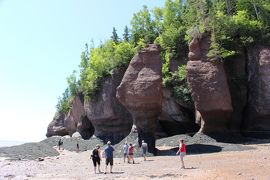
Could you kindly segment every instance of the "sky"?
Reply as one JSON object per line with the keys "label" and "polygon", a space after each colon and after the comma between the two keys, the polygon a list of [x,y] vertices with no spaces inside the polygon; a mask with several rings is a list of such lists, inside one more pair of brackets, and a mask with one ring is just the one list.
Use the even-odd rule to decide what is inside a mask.
{"label": "sky", "polygon": [[78,70],[78,66],[80,62],[80,55],[84,48],[86,43],[90,43],[92,38],[96,46],[102,41],[111,37],[113,27],[115,27],[119,36],[122,36],[125,25],[130,26],[130,21],[134,13],[139,11],[143,5],[147,5],[149,9],[156,7],[160,7],[164,5],[165,0],[0,0],[0,141],[13,141],[36,142],[46,138],[47,127],[53,118],[58,97],[63,93],[67,86],[66,77],[70,75],[74,70]]}

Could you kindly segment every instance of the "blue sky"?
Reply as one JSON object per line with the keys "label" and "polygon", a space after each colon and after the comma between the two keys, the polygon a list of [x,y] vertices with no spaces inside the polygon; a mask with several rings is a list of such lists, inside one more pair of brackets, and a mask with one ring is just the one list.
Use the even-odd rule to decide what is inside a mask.
{"label": "blue sky", "polygon": [[66,81],[66,77],[71,74],[73,70],[77,70],[80,62],[80,55],[84,48],[85,43],[89,43],[92,38],[97,46],[100,41],[108,39],[111,35],[113,27],[116,27],[119,36],[121,36],[125,25],[129,25],[133,14],[141,9],[143,5],[147,5],[151,9],[156,6],[160,7],[164,5],[165,0],[0,0],[0,110],[0,140],[17,141],[38,141],[45,138],[46,130],[54,115],[57,99],[64,91],[67,85]]}

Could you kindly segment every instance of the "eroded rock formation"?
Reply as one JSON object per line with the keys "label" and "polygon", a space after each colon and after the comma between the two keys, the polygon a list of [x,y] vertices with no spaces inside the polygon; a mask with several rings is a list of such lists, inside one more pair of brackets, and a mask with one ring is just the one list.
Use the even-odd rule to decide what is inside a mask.
{"label": "eroded rock formation", "polygon": [[92,135],[94,131],[93,127],[91,123],[87,118],[85,115],[84,108],[83,96],[81,95],[77,95],[72,101],[70,110],[66,116],[63,112],[55,116],[53,120],[49,125],[48,127],[46,136],[49,137],[57,135],[62,136],[68,135],[72,136],[75,132],[79,132],[84,139],[89,139]]}
{"label": "eroded rock formation", "polygon": [[64,124],[65,114],[64,113],[60,113],[60,114],[55,115],[55,117],[54,117],[52,122],[48,125],[46,136],[49,137],[58,135],[59,136],[63,136],[68,135],[68,133],[65,127],[64,128]]}
{"label": "eroded rock formation", "polygon": [[162,72],[161,74],[162,63],[160,55],[160,47],[155,45],[149,45],[143,49],[137,54],[133,57],[123,78],[121,83],[117,89],[117,97],[120,102],[127,108],[132,115],[133,119],[133,122],[137,127],[139,138],[139,143],[143,139],[148,143],[149,147],[149,152],[155,153],[155,132],[157,124],[157,116],[161,113],[162,105]]}
{"label": "eroded rock formation", "polygon": [[210,43],[210,39],[208,34],[200,39],[193,39],[189,46],[190,50],[189,56],[189,60],[186,67],[187,73],[187,78],[189,86],[191,90],[191,94],[194,101],[195,107],[198,112],[197,114],[200,114],[199,122],[201,127],[200,132],[207,133],[213,133],[217,132],[221,133],[227,130],[228,123],[230,120],[232,111],[231,98],[229,88],[227,81],[226,74],[222,62],[218,61],[210,61],[207,57],[207,53],[209,49]]}
{"label": "eroded rock formation", "polygon": [[71,108],[66,117],[64,123],[66,128],[69,133],[69,135],[71,135],[75,132],[77,131],[77,126],[79,121],[81,117],[84,113],[84,107],[83,96],[81,95],[79,95],[75,97],[72,102]]}
{"label": "eroded rock formation", "polygon": [[[139,145],[143,139],[148,143],[150,152],[156,153],[155,144],[155,138],[198,131],[198,125],[201,127],[199,131],[207,134],[216,133],[220,134],[225,132],[236,133],[243,132],[250,135],[257,135],[261,133],[263,138],[270,130],[270,47],[259,45],[245,49],[238,50],[238,55],[231,58],[225,59],[224,63],[216,57],[209,59],[207,55],[209,51],[210,43],[210,34],[204,34],[199,38],[194,38],[189,45],[189,60],[186,67],[188,84],[190,88],[194,104],[189,104],[173,96],[172,89],[162,88],[162,75],[161,70],[162,64],[160,56],[160,48],[155,45],[149,45],[134,56],[128,67],[121,67],[114,71],[112,75],[104,78],[101,83],[101,87],[95,99],[84,102],[82,96],[76,96],[73,101],[71,109],[68,114],[61,114],[56,115],[48,127],[46,137],[57,135],[64,136],[68,134],[71,135],[75,132],[80,134],[85,139],[89,139],[93,134],[105,141],[109,140],[116,143],[124,139],[130,132],[133,124],[136,132],[138,136]],[[184,63],[184,60],[176,61],[170,60],[170,71],[176,71],[179,64]]]}
{"label": "eroded rock formation", "polygon": [[162,112],[158,118],[160,126],[164,132],[165,133],[169,136],[180,134],[184,134],[189,132],[193,132],[198,130],[192,115],[193,110],[191,109],[184,108],[183,106],[179,105],[172,93],[171,89],[167,88],[163,88],[162,110]]}
{"label": "eroded rock formation", "polygon": [[248,54],[248,79],[249,93],[245,119],[244,126],[244,132],[251,134],[264,134],[270,131],[270,48],[265,46],[256,46],[249,49]]}
{"label": "eroded rock formation", "polygon": [[115,71],[112,75],[105,78],[95,100],[90,100],[89,102],[85,102],[84,106],[86,115],[93,125],[95,130],[94,134],[105,141],[109,140],[113,142],[117,142],[121,140],[127,136],[130,132],[132,125],[132,118],[129,112],[120,104],[116,98],[116,88],[120,83],[125,72],[126,68],[122,67]]}
{"label": "eroded rock formation", "polygon": [[94,133],[94,128],[91,122],[87,117],[85,114],[82,114],[79,121],[77,125],[77,131],[79,132],[83,139],[90,139]]}

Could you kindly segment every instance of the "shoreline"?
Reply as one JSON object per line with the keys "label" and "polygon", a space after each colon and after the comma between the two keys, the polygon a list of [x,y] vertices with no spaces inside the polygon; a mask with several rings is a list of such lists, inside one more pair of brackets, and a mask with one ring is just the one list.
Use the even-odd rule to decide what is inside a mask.
{"label": "shoreline", "polygon": [[[178,179],[182,178],[189,179],[250,179],[267,179],[270,166],[269,158],[270,156],[270,143],[264,143],[266,144],[248,145],[244,145],[252,148],[242,151],[224,151],[211,153],[186,155],[185,159],[186,169],[181,170],[179,160],[177,156],[163,156],[147,157],[147,161],[143,161],[143,157],[135,158],[135,164],[131,164],[123,163],[123,158],[114,158],[114,163],[113,174],[93,174],[93,168],[92,161],[89,159],[91,152],[90,150],[78,153],[66,150],[61,150],[59,156],[49,157],[45,157],[44,161],[32,160],[17,161],[3,160],[5,161],[0,160],[1,167],[0,174],[0,178],[6,179],[10,178],[19,179],[53,179],[57,180],[64,179],[133,179]],[[101,169],[104,173],[104,159],[101,160]]]}

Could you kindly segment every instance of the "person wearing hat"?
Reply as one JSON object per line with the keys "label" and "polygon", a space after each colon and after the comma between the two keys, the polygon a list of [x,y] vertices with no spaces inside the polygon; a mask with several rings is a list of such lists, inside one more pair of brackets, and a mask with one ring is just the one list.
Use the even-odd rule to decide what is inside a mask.
{"label": "person wearing hat", "polygon": [[92,152],[91,158],[93,162],[94,167],[94,171],[96,175],[96,167],[98,164],[98,169],[99,173],[101,173],[100,169],[100,165],[101,157],[100,145],[96,145],[96,147]]}
{"label": "person wearing hat", "polygon": [[109,163],[110,165],[110,173],[112,173],[113,161],[113,154],[114,148],[112,146],[110,141],[107,142],[107,147],[104,149],[106,161],[105,172],[106,175],[107,171],[107,167]]}

